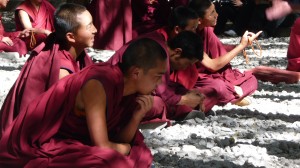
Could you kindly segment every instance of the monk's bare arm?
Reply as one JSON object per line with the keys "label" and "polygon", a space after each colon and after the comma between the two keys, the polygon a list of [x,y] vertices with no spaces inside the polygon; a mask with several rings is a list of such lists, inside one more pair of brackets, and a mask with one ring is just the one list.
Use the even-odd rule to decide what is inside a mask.
{"label": "monk's bare arm", "polygon": [[68,76],[70,74],[67,70],[63,69],[60,69],[59,76],[59,80],[65,77],[66,76]]}
{"label": "monk's bare arm", "polygon": [[229,63],[232,59],[236,56],[246,47],[250,44],[251,44],[253,40],[257,38],[261,33],[261,31],[255,34],[251,32],[246,31],[242,37],[240,44],[238,45],[232,50],[224,55],[220,56],[216,58],[212,59],[205,53],[204,54],[203,59],[201,63],[212,72],[215,72],[219,70]]}
{"label": "monk's bare arm", "polygon": [[137,97],[136,101],[138,102],[139,106],[133,114],[133,115],[131,119],[127,125],[121,130],[117,137],[117,140],[121,142],[128,143],[130,143],[133,139],[136,132],[141,121],[144,117],[147,112],[150,111],[153,105],[153,96],[147,95],[141,95]]}
{"label": "monk's bare arm", "polygon": [[84,106],[84,107],[86,114],[86,118],[89,131],[91,140],[94,144],[94,145],[99,147],[102,148],[111,148],[125,155],[129,153],[130,149],[130,145],[128,144],[122,144],[114,143],[109,140],[108,135],[106,120],[106,94],[102,84],[98,81],[93,79],[87,82],[83,87],[81,91],[82,99]]}
{"label": "monk's bare arm", "polygon": [[28,14],[23,10],[19,10],[18,13],[19,18],[22,25],[24,29],[31,28],[32,28],[32,25]]}

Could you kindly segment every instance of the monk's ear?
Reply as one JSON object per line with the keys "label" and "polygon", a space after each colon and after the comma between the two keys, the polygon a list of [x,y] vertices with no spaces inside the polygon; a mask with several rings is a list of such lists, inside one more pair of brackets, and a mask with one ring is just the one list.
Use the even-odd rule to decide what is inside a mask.
{"label": "monk's ear", "polygon": [[69,32],[66,34],[66,40],[69,42],[75,43],[75,37],[73,33]]}
{"label": "monk's ear", "polygon": [[201,25],[203,23],[203,19],[201,18],[199,18],[198,21],[198,25]]}
{"label": "monk's ear", "polygon": [[179,56],[180,57],[182,53],[182,49],[181,48],[177,48],[174,50],[177,56],[178,54]]}
{"label": "monk's ear", "polygon": [[130,68],[129,69],[128,73],[131,78],[134,79],[138,79],[141,74],[141,71],[142,69],[135,66],[134,66]]}
{"label": "monk's ear", "polygon": [[174,32],[176,35],[180,33],[179,32],[181,31],[181,28],[178,26],[175,26],[174,28]]}

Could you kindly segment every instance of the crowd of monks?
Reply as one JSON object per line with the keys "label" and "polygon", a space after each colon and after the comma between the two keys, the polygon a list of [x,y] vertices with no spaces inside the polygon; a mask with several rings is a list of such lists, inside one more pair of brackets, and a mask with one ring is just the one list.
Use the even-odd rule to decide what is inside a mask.
{"label": "crowd of monks", "polygon": [[[213,31],[218,15],[211,0],[183,0],[165,1],[161,0],[127,1],[93,0],[87,7],[73,3],[64,3],[56,9],[46,0],[25,0],[15,10],[16,32],[5,32],[0,19],[0,50],[7,52],[16,51],[22,55],[30,51],[30,55],[23,67],[16,81],[10,90],[0,111],[0,167],[150,167],[153,159],[150,151],[143,141],[143,136],[139,130],[140,124],[160,122],[166,122],[170,124],[169,120],[183,120],[208,114],[215,105],[223,105],[230,103],[240,106],[245,106],[251,103],[249,96],[258,88],[256,74],[262,76],[271,75],[263,68],[241,72],[230,65],[230,61],[250,45],[261,33],[245,32],[237,46],[227,46],[221,43]],[[288,52],[288,71],[299,71],[300,57],[297,48],[300,44],[299,32],[300,18],[293,25]],[[94,63],[85,51],[87,47],[115,50],[115,54],[106,62]],[[4,8],[9,0],[0,0],[0,7]]]}

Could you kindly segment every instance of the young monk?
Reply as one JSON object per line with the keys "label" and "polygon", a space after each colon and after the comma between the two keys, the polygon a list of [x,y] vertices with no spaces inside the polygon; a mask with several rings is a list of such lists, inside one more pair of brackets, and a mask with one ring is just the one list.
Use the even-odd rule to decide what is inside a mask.
{"label": "young monk", "polygon": [[[164,75],[162,84],[158,86],[153,95],[155,95],[154,100],[154,106],[150,112],[145,117],[143,121],[148,122],[161,122],[168,121],[168,119],[178,120],[187,119],[191,116],[197,117],[199,113],[201,115],[199,111],[193,111],[196,107],[198,110],[202,103],[203,98],[197,90],[189,90],[183,87],[181,84],[170,81],[170,74],[178,70],[187,68],[195,62],[202,59],[203,50],[202,45],[202,39],[196,34],[191,31],[195,31],[198,24],[198,16],[194,11],[184,7],[177,7],[172,13],[170,17],[169,26],[141,36],[153,39],[163,46],[168,55],[168,69],[166,74]],[[108,62],[112,63],[114,65],[122,61],[122,54],[127,46],[126,45],[114,54]]]}
{"label": "young monk", "polygon": [[32,50],[34,48],[39,44],[44,41],[49,34],[54,31],[54,26],[53,17],[55,10],[55,9],[51,3],[46,0],[26,0],[20,4],[16,9],[15,12],[15,16],[16,30],[19,31],[23,31],[23,34],[30,34],[30,36],[23,39],[26,42],[28,50]]}
{"label": "young monk", "polygon": [[51,34],[47,39],[46,42],[41,44],[31,52],[32,53],[23,67],[19,76],[8,94],[0,112],[0,126],[1,130],[0,135],[12,122],[19,112],[23,110],[35,98],[45,91],[60,79],[70,74],[78,72],[83,68],[93,63],[90,57],[85,53],[85,47],[93,47],[95,33],[97,32],[92,22],[92,17],[84,6],[73,4],[64,4],[55,12],[55,28],[60,31]]}
{"label": "young monk", "polygon": [[[199,73],[195,72],[195,68],[193,67],[177,73],[174,77],[173,80],[181,83],[188,88],[193,87],[197,87],[206,97],[204,104],[206,113],[215,105],[224,105],[230,102],[242,106],[247,105],[251,103],[247,96],[254,92],[257,88],[257,79],[249,72],[243,73],[236,69],[231,68],[230,61],[236,56],[262,32],[256,34],[246,31],[241,40],[241,43],[234,48],[234,49],[227,53],[220,41],[213,32],[213,28],[211,26],[216,26],[217,17],[218,15],[215,10],[214,5],[210,0],[192,0],[189,5],[189,7],[195,10],[199,16],[199,24],[196,32],[203,37],[204,43],[204,49],[205,53],[201,62],[195,63]],[[189,75],[198,73],[198,77],[196,80],[191,80],[186,77],[187,73]]]}
{"label": "young monk", "polygon": [[[2,23],[2,18],[0,14],[0,53],[3,52],[17,52],[21,55],[20,56],[27,54],[27,50],[25,42],[24,42],[20,39],[18,37],[20,33],[21,32],[6,32]],[[0,9],[3,8],[5,8],[7,6],[8,0],[0,0]]]}
{"label": "young monk", "polygon": [[[109,167],[120,167],[124,168],[141,167],[150,167],[152,160],[151,152],[144,143],[142,134],[138,130],[138,126],[141,120],[144,116],[151,108],[153,104],[153,97],[149,95],[161,81],[163,75],[166,71],[166,53],[160,45],[152,40],[145,38],[131,43],[124,53],[123,58],[123,62],[115,66],[105,63],[94,64],[86,68],[80,72],[69,76],[58,82],[47,91],[32,102],[27,109],[24,109],[9,128],[4,133],[4,135],[0,141],[0,163],[2,167]],[[134,94],[139,94],[135,100],[136,104],[134,110],[126,110],[119,106],[127,97]]]}

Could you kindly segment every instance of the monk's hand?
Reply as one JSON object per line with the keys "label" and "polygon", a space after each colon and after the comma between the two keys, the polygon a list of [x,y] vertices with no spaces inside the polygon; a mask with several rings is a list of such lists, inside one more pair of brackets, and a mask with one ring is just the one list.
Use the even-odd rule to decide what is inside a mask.
{"label": "monk's hand", "polygon": [[202,94],[199,91],[195,90],[190,90],[188,93],[182,96],[180,102],[179,101],[178,105],[185,105],[190,107],[194,109],[197,106],[202,102],[204,98]]}
{"label": "monk's hand", "polygon": [[29,29],[23,29],[25,30],[21,31],[18,37],[20,38],[24,38],[29,37],[31,33],[33,30],[32,28],[27,28]]}
{"label": "monk's hand", "polygon": [[147,112],[150,111],[153,106],[153,102],[154,100],[153,96],[149,95],[139,95],[136,99],[136,100],[139,105],[139,106],[135,112],[134,117],[135,117],[140,120],[142,120]]}
{"label": "monk's hand", "polygon": [[12,46],[13,45],[13,41],[8,37],[3,37],[2,40],[2,42],[10,46]]}
{"label": "monk's hand", "polygon": [[247,46],[252,44],[253,40],[254,40],[263,32],[261,31],[260,31],[255,34],[256,33],[246,31],[243,35],[241,39],[241,42],[240,43],[244,48],[247,47]]}
{"label": "monk's hand", "polygon": [[270,8],[266,9],[265,13],[268,20],[274,20],[279,19],[287,15],[293,11],[291,6],[288,1],[282,0],[273,0],[272,2],[272,6]]}
{"label": "monk's hand", "polygon": [[131,148],[130,144],[126,143],[114,143],[112,148],[119,152],[120,153],[124,155],[128,155],[131,149]]}

